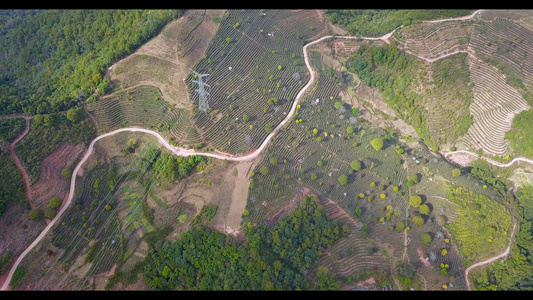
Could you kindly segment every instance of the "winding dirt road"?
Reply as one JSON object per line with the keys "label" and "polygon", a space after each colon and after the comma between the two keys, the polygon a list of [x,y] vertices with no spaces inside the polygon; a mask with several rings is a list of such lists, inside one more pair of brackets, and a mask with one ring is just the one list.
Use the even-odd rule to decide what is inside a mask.
{"label": "winding dirt road", "polygon": [[8,149],[13,160],[16,166],[20,171],[22,175],[25,186],[25,191],[26,197],[31,207],[33,207],[32,200],[32,195],[30,185],[30,180],[28,175],[20,160],[15,152],[15,147],[18,142],[29,132],[30,126],[30,121],[31,117],[22,116],[25,120],[25,125],[26,127],[24,131],[9,145]]}
{"label": "winding dirt road", "polygon": [[[483,159],[489,163],[499,167],[507,167],[511,166],[514,162],[520,161],[528,163],[533,165],[533,160],[531,159],[526,158],[522,157],[518,157],[511,160],[510,162],[506,163],[501,163],[493,160],[487,157],[479,156],[482,160]],[[440,152],[445,158],[449,155],[457,153],[464,153],[472,155],[478,157],[478,154],[467,150],[459,150],[455,151],[445,152]]]}

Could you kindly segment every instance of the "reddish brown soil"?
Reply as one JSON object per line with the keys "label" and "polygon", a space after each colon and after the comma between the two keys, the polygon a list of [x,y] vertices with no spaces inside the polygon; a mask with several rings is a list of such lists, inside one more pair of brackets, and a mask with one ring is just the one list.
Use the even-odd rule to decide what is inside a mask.
{"label": "reddish brown soil", "polygon": [[32,186],[32,198],[36,207],[48,201],[53,197],[57,196],[64,200],[65,200],[69,190],[70,179],[64,178],[61,174],[62,170],[71,166],[78,158],[84,149],[84,144],[79,144],[74,146],[64,142],[58,149],[43,160],[41,167],[39,181]]}

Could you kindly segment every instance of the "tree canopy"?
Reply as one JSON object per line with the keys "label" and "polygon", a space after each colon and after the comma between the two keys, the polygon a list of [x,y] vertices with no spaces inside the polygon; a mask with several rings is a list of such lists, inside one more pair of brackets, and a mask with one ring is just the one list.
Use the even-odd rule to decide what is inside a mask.
{"label": "tree canopy", "polygon": [[421,197],[416,195],[409,198],[409,204],[415,208],[417,208],[421,205],[422,201]]}
{"label": "tree canopy", "polygon": [[351,168],[356,171],[358,171],[361,167],[361,162],[358,160],[353,160],[350,164]]}
{"label": "tree canopy", "polygon": [[381,150],[383,146],[383,140],[379,138],[375,138],[370,142],[372,146],[375,150]]}

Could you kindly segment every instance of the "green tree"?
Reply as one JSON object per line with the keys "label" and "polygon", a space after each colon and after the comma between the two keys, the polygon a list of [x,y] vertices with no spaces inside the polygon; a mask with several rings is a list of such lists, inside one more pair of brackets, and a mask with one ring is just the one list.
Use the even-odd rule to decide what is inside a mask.
{"label": "green tree", "polygon": [[270,174],[270,169],[266,166],[262,166],[259,171],[261,171],[259,172],[263,175],[267,175]]}
{"label": "green tree", "polygon": [[48,209],[45,209],[44,213],[44,217],[48,219],[52,219],[56,216],[56,212],[57,213],[55,209],[51,208],[46,208]]}
{"label": "green tree", "polygon": [[398,222],[396,226],[396,230],[399,232],[404,230],[405,228],[405,223],[403,221],[399,221],[401,222]]}
{"label": "green tree", "polygon": [[423,233],[420,235],[420,239],[423,244],[426,245],[430,244],[432,240],[431,236],[427,233]]}
{"label": "green tree", "polygon": [[347,183],[348,178],[347,175],[343,175],[345,174],[341,175],[338,177],[338,181],[340,185],[346,185]]}
{"label": "green tree", "polygon": [[134,149],[136,146],[136,141],[133,139],[129,139],[127,145],[130,149]]}
{"label": "green tree", "polygon": [[411,174],[408,179],[414,183],[414,184],[418,183],[418,175],[416,174]]}
{"label": "green tree", "polygon": [[455,177],[459,177],[461,175],[461,171],[460,169],[454,168],[452,171],[452,176]]}
{"label": "green tree", "polygon": [[62,170],[61,174],[63,177],[68,179],[71,178],[72,174],[72,171],[68,168],[66,168]]}
{"label": "green tree", "polygon": [[421,197],[416,195],[409,198],[409,204],[415,208],[417,208],[421,205],[422,201]]}
{"label": "green tree", "polygon": [[60,198],[56,196],[56,197],[51,198],[49,202],[49,203],[50,208],[54,208],[53,209],[57,208],[61,205],[61,201],[62,202]]}
{"label": "green tree", "polygon": [[315,173],[311,173],[310,178],[312,180],[316,180],[317,178],[317,174]]}
{"label": "green tree", "polygon": [[244,114],[242,118],[243,122],[248,122],[249,120],[249,116],[246,114]]}
{"label": "green tree", "polygon": [[323,163],[320,159],[317,163],[317,166],[322,167],[323,165]]}
{"label": "green tree", "polygon": [[420,216],[414,216],[412,220],[413,220],[413,222],[419,226],[422,226],[424,223],[424,219]]}
{"label": "green tree", "polygon": [[362,211],[361,208],[357,207],[354,212],[357,217],[360,217],[362,215]]}
{"label": "green tree", "polygon": [[383,146],[383,142],[382,139],[378,138],[375,138],[370,142],[372,146],[375,150],[381,150]]}
{"label": "green tree", "polygon": [[426,204],[423,204],[418,207],[420,213],[426,215],[428,215],[430,213],[430,209],[429,208]]}
{"label": "green tree", "polygon": [[67,111],[66,116],[69,121],[76,123],[78,123],[81,117],[80,111],[82,111],[78,108],[74,108],[74,107]]}
{"label": "green tree", "polygon": [[336,280],[335,281],[335,276],[329,274],[329,270],[328,268],[323,266],[319,266],[318,269],[317,273],[318,281],[318,290],[326,291],[327,290],[339,290],[340,284],[341,283]]}
{"label": "green tree", "polygon": [[272,124],[271,123],[267,123],[265,126],[265,130],[267,133],[271,133],[273,130]]}
{"label": "green tree", "polygon": [[353,133],[354,131],[354,130],[352,126],[348,126],[346,129],[347,134],[349,134],[349,135]]}
{"label": "green tree", "polygon": [[361,164],[359,160],[353,160],[350,164],[351,168],[356,171],[357,171],[361,168]]}
{"label": "green tree", "polygon": [[44,215],[43,211],[39,209],[32,209],[29,213],[29,218],[30,220],[34,220],[38,221],[42,219]]}
{"label": "green tree", "polygon": [[270,163],[270,164],[275,165],[273,166],[277,165],[278,161],[276,157],[272,157],[269,159]]}

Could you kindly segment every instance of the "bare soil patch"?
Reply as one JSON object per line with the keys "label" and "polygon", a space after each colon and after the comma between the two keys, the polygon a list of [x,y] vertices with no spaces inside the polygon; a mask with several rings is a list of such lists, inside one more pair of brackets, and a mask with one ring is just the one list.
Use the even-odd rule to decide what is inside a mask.
{"label": "bare soil patch", "polygon": [[83,152],[85,148],[83,144],[73,145],[64,142],[58,149],[43,160],[40,173],[39,181],[33,185],[31,190],[34,207],[47,208],[45,207],[39,207],[45,205],[51,198],[56,196],[61,198],[64,201],[68,195],[70,182],[70,178],[64,178],[61,174],[62,170],[68,168],[73,169],[73,166]]}

